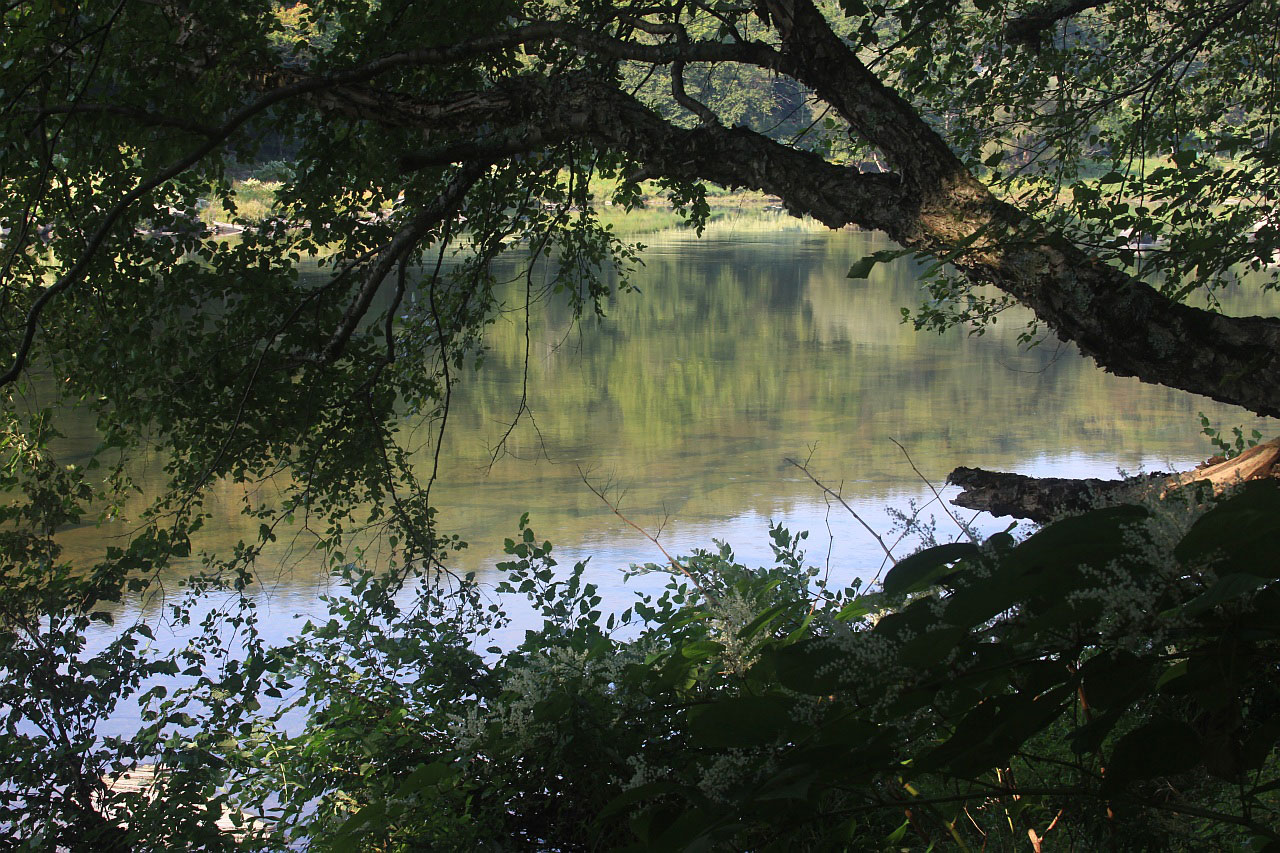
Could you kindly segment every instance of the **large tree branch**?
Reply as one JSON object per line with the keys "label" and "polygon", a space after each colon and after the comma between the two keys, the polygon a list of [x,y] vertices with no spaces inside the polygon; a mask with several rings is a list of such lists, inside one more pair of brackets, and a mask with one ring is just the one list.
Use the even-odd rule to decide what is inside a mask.
{"label": "large tree branch", "polygon": [[[702,127],[691,130],[679,129],[610,84],[582,74],[552,80],[531,76],[501,82],[491,89],[425,103],[404,95],[348,86],[318,93],[328,109],[376,121],[430,130],[472,131],[474,143],[451,142],[449,156],[465,159],[469,143],[480,153],[535,151],[555,142],[575,139],[628,152],[652,173],[757,189],[780,196],[793,213],[810,215],[834,228],[849,224],[882,230],[903,246],[948,260],[975,281],[989,282],[1028,306],[1062,338],[1072,341],[1107,370],[1248,407],[1259,414],[1280,416],[1280,319],[1269,317],[1229,317],[1175,303],[1146,284],[1093,258],[1011,206],[999,201],[961,166],[942,141],[899,98],[892,119],[901,128],[877,134],[879,142],[905,146],[892,154],[909,175],[872,175],[832,164],[814,154],[789,148],[743,128]],[[826,61],[805,76],[829,91],[847,82],[842,94],[829,95],[843,111],[862,85],[872,86],[871,98],[885,107],[895,104],[892,93],[854,73],[833,70],[835,58],[819,50],[805,62]],[[406,158],[420,164],[439,160],[428,150]],[[928,136],[930,142],[913,147],[911,140]]]}
{"label": "large tree branch", "polygon": [[1082,479],[1031,476],[973,468],[958,467],[948,477],[948,483],[961,487],[962,491],[950,501],[955,505],[968,509],[984,511],[996,516],[1010,516],[1043,524],[1065,513],[1085,511],[1104,502],[1121,500],[1162,481],[1167,474],[1150,474],[1122,480]]}
{"label": "large tree branch", "polygon": [[1009,20],[1005,26],[1005,36],[1011,43],[1032,46],[1039,44],[1044,34],[1061,21],[1093,8],[1103,5],[1107,0],[1069,0],[1065,2],[1049,0],[1032,6],[1020,15]]}
{"label": "large tree branch", "polygon": [[[509,156],[540,151],[569,138],[625,152],[652,172],[676,179],[707,180],[728,186],[747,187],[779,195],[794,213],[809,215],[835,229],[850,224],[885,230],[897,218],[910,215],[919,205],[897,174],[867,173],[830,163],[816,154],[788,147],[746,128],[726,128],[715,123],[691,129],[679,128],[615,86],[584,73],[566,76],[553,81],[534,76],[505,80],[482,92],[457,93],[446,100],[422,102],[400,94],[347,86],[317,94],[317,101],[336,113],[399,127],[435,129],[446,126],[450,141],[438,147],[406,154],[401,161],[408,169],[504,154]],[[466,142],[457,140],[464,132],[472,135]]]}
{"label": "large tree branch", "polygon": [[958,184],[977,184],[946,143],[907,102],[866,67],[851,48],[833,30],[811,0],[762,0],[782,40],[782,56],[777,67],[816,92],[863,138],[881,150],[888,162],[925,196],[949,192]]}
{"label": "large tree branch", "polygon": [[[321,75],[303,74],[291,69],[279,69],[261,76],[260,81],[271,87],[216,127],[184,123],[184,129],[207,137],[205,142],[138,185],[110,206],[96,228],[89,234],[83,253],[56,281],[38,291],[28,310],[10,367],[0,375],[0,386],[12,383],[25,369],[41,318],[49,303],[82,279],[91,262],[126,213],[134,204],[167,181],[190,169],[228,141],[244,125],[273,106],[301,96],[330,92],[371,80],[396,69],[426,65],[446,65],[490,55],[522,45],[559,39],[587,51],[614,58],[665,64],[681,61],[711,62],[740,61],[771,67],[777,60],[777,53],[763,43],[675,42],[647,45],[614,39],[585,28],[559,22],[541,22],[514,28],[497,34],[437,48],[424,48],[387,55],[344,71]],[[95,112],[87,107],[66,111]]]}
{"label": "large tree branch", "polygon": [[769,45],[759,41],[735,42],[678,39],[650,44],[614,38],[584,27],[557,21],[529,23],[498,33],[441,47],[423,48],[388,54],[348,70],[321,78],[293,69],[278,68],[268,76],[277,83],[291,84],[304,79],[326,79],[332,84],[355,83],[371,80],[396,69],[424,66],[445,66],[494,56],[504,51],[545,42],[560,41],[593,56],[666,66],[678,62],[716,63],[721,62],[746,63],[773,70],[783,70],[786,63],[783,57]]}
{"label": "large tree branch", "polygon": [[[427,131],[429,142],[439,138],[453,159],[514,155],[571,139],[623,151],[656,174],[757,188],[780,196],[793,212],[809,214],[835,228],[849,223],[882,230],[905,247],[948,260],[975,281],[991,283],[1028,306],[1061,337],[1073,341],[1107,370],[1237,403],[1265,415],[1280,415],[1280,319],[1258,317],[1230,318],[1180,305],[1118,270],[1102,264],[1018,210],[994,198],[905,100],[880,82],[834,32],[810,0],[762,0],[782,40],[780,52],[760,43],[682,42],[640,45],[560,22],[530,24],[467,42],[388,55],[343,72],[313,77],[288,69],[267,77],[281,84],[217,129],[215,138],[157,178],[163,180],[193,163],[267,105],[302,96],[312,97],[318,107],[355,118]],[[897,175],[864,175],[747,131],[707,125],[690,131],[673,126],[610,83],[579,74],[552,79],[535,75],[499,80],[490,89],[429,101],[414,93],[379,91],[366,84],[396,68],[467,61],[521,44],[555,39],[604,57],[662,63],[733,60],[786,72],[815,91],[891,162]],[[43,305],[84,273],[85,266],[125,207],[158,183],[153,179],[114,206],[77,265],[35,299],[14,365],[0,380],[10,381],[22,367]],[[441,146],[405,158],[410,166],[439,160]]]}
{"label": "large tree branch", "polygon": [[[863,174],[780,144],[745,129],[705,126],[690,130],[675,127],[611,84],[580,73],[552,80],[534,76],[510,79],[482,92],[460,93],[443,101],[424,102],[402,94],[357,87],[336,87],[316,93],[327,109],[378,122],[419,128],[474,132],[474,143],[452,142],[448,156],[466,159],[468,143],[478,153],[535,151],[570,138],[625,151],[654,173],[763,190],[780,196],[794,213],[809,215],[835,228],[850,224],[881,230],[905,247],[947,259],[975,281],[989,282],[1028,306],[1061,337],[1072,341],[1109,371],[1243,405],[1263,415],[1280,415],[1280,319],[1265,317],[1234,318],[1181,305],[1117,269],[1097,261],[1013,207],[999,201],[961,166],[944,144],[898,97],[857,70],[835,70],[834,46],[816,37],[806,40],[808,55],[805,82],[819,82],[842,111],[866,121],[848,102],[865,86],[881,108],[893,107],[896,131],[875,131],[877,143],[904,146],[892,153],[906,176]],[[440,159],[429,151],[409,155],[407,161],[420,165]]]}
{"label": "large tree branch", "polygon": [[1233,318],[1175,303],[1148,285],[1096,260],[1015,208],[996,199],[967,169],[911,106],[876,79],[834,32],[810,0],[765,0],[783,38],[783,52],[801,80],[834,107],[863,136],[874,143],[919,192],[919,207],[878,227],[902,245],[952,262],[972,280],[991,283],[1029,307],[1062,338],[1071,341],[1108,371],[1242,405],[1263,415],[1280,416],[1280,319],[1272,317]]}
{"label": "large tree branch", "polygon": [[1138,499],[1153,492],[1162,495],[1195,483],[1207,484],[1217,492],[1244,481],[1280,476],[1280,438],[1254,446],[1230,460],[1214,457],[1191,471],[1179,474],[1150,473],[1119,480],[1083,479],[1036,477],[964,467],[956,468],[948,477],[948,483],[961,487],[963,491],[952,500],[954,504],[965,508],[985,511],[997,516],[1009,516],[1045,523],[1065,513],[1082,511],[1104,504]]}

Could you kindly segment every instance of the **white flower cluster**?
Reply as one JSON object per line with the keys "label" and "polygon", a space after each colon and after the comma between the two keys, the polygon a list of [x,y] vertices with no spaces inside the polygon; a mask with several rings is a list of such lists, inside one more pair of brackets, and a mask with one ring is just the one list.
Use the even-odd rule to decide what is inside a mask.
{"label": "white flower cluster", "polygon": [[534,711],[537,705],[555,693],[581,694],[585,691],[595,691],[602,695],[617,696],[614,687],[631,655],[591,656],[584,650],[553,646],[533,653],[505,668],[502,686],[502,700],[490,706],[473,706],[464,714],[452,717],[452,732],[459,747],[465,751],[474,751],[483,743],[487,729],[496,726],[506,738],[516,742],[518,752],[521,746],[564,745],[570,733],[552,720],[537,721]]}
{"label": "white flower cluster", "polygon": [[[1187,487],[1163,496],[1153,487],[1135,500],[1149,511],[1148,518],[1128,529],[1124,535],[1125,559],[1112,561],[1099,569],[1085,569],[1085,575],[1096,578],[1098,586],[1071,594],[1070,599],[1082,603],[1092,601],[1102,607],[1096,628],[1102,636],[1119,647],[1138,652],[1163,643],[1168,633],[1178,627],[1154,605],[1165,592],[1178,587],[1211,585],[1217,576],[1207,567],[1185,567],[1175,557],[1175,549],[1198,519],[1215,504],[1209,492]],[[1134,572],[1134,566],[1143,566],[1143,572]]]}
{"label": "white flower cluster", "polygon": [[819,668],[817,673],[820,677],[835,676],[840,684],[849,685],[863,703],[883,709],[893,702],[911,681],[912,673],[897,662],[898,645],[876,631],[835,623],[837,627],[827,639],[839,653],[832,661]]}
{"label": "white flower cluster", "polygon": [[709,620],[710,639],[725,646],[719,657],[724,672],[736,675],[744,675],[758,657],[762,637],[742,639],[739,634],[759,613],[759,606],[749,598],[732,589],[720,598],[708,602],[708,608],[713,617]]}
{"label": "white flower cluster", "polygon": [[625,761],[628,766],[632,768],[633,773],[630,779],[624,780],[615,778],[613,781],[626,791],[653,782],[668,778],[670,773],[669,768],[656,766],[649,764],[646,755],[642,753],[637,753],[626,756]]}
{"label": "white flower cluster", "polygon": [[713,759],[702,766],[697,784],[702,793],[712,800],[718,802],[730,802],[735,790],[744,784],[767,775],[774,769],[773,750],[747,749],[728,749],[716,755]]}

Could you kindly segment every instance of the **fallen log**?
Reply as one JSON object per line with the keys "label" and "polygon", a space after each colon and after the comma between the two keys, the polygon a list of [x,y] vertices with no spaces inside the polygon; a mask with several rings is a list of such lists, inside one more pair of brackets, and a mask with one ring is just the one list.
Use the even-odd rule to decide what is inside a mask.
{"label": "fallen log", "polygon": [[1082,511],[1106,503],[1117,503],[1154,490],[1161,496],[1192,483],[1209,482],[1217,493],[1236,483],[1266,477],[1280,477],[1280,437],[1250,448],[1234,458],[1213,457],[1191,471],[1180,473],[1151,473],[1118,480],[1037,477],[965,467],[956,468],[948,477],[948,482],[964,490],[950,501],[960,507],[1044,523],[1065,513]]}
{"label": "fallen log", "polygon": [[1239,455],[1230,459],[1219,456],[1213,457],[1189,472],[1172,476],[1165,485],[1166,492],[1193,482],[1206,481],[1212,483],[1216,493],[1235,483],[1268,477],[1280,477],[1280,437],[1248,448]]}
{"label": "fallen log", "polygon": [[957,467],[948,477],[948,483],[962,487],[963,491],[951,500],[954,505],[969,509],[985,511],[997,516],[1007,516],[1044,523],[1065,513],[1083,511],[1105,501],[1118,501],[1140,488],[1159,483],[1170,475],[1163,472],[1120,480],[1106,480],[1094,478],[1075,479],[1052,477],[1039,478],[1012,473],[989,471],[978,468]]}

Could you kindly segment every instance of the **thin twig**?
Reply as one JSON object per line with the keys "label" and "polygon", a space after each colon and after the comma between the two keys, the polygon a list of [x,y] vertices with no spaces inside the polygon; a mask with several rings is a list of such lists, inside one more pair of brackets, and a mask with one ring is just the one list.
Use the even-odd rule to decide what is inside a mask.
{"label": "thin twig", "polygon": [[598,497],[621,520],[638,532],[659,549],[671,566],[687,577],[703,595],[707,599],[712,602],[716,601],[715,597],[710,594],[694,575],[669,553],[656,537],[638,525],[622,513],[616,504],[608,499],[603,489],[598,488],[591,483],[586,472],[579,465],[578,470],[580,478],[590,491]]}
{"label": "thin twig", "polygon": [[960,522],[951,511],[947,504],[931,481],[925,477],[915,464],[906,448],[893,437],[888,439],[900,449],[912,469],[917,475],[928,487],[944,511],[961,532],[976,544],[978,540],[969,527]]}
{"label": "thin twig", "polygon": [[806,466],[789,457],[783,460],[800,470],[814,483],[827,494],[836,499],[855,520],[874,538],[886,555],[887,559],[896,565],[898,561],[893,555],[891,550],[877,531],[873,528],[850,506],[839,492],[833,490],[815,477]]}

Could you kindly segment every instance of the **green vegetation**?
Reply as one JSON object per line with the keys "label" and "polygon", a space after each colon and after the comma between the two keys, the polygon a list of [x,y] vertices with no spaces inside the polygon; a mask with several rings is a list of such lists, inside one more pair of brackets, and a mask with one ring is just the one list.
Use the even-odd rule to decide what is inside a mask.
{"label": "green vegetation", "polygon": [[[1263,482],[1216,503],[1188,494],[1143,506],[1116,506],[1057,522],[1018,544],[1010,536],[933,547],[899,563],[875,591],[827,589],[802,553],[803,539],[773,528],[774,566],[747,569],[724,547],[644,570],[672,574],[662,595],[642,598],[619,619],[604,615],[581,562],[566,575],[527,525],[508,545],[510,578],[499,591],[524,594],[543,618],[542,628],[497,657],[474,654],[461,627],[369,603],[370,574],[347,577],[351,594],[331,600],[331,622],[314,626],[273,662],[332,699],[302,737],[268,737],[240,758],[263,803],[283,786],[286,813],[300,815],[321,796],[313,824],[322,849],[709,849],[1026,849],[1028,835],[1050,849],[1270,849],[1278,839],[1272,817],[1280,803],[1280,765],[1268,758],[1276,742],[1280,635],[1274,578],[1254,575],[1276,533],[1280,488]],[[1245,519],[1268,518],[1245,538],[1222,539]],[[504,617],[492,610],[480,631],[498,628]],[[358,679],[359,694],[340,687]]]}
{"label": "green vegetation", "polygon": [[[433,489],[461,376],[521,353],[519,340],[484,348],[504,288],[523,281],[528,329],[536,269],[556,323],[577,323],[630,293],[637,252],[605,218],[655,193],[698,234],[713,217],[711,185],[766,194],[824,227],[881,230],[900,247],[849,258],[852,288],[876,286],[885,258],[914,254],[929,282],[915,326],[983,330],[1017,303],[1108,371],[1280,416],[1280,318],[1230,316],[1220,293],[1277,286],[1280,81],[1273,0],[1113,2],[716,0],[477,0],[94,4],[37,0],[0,6],[0,385],[3,389],[0,530],[0,828],[7,846],[25,850],[314,849],[1026,849],[1277,849],[1277,488],[1255,483],[1215,496],[1190,492],[1056,520],[1028,538],[942,543],[898,563],[879,586],[830,590],[799,552],[800,537],[774,527],[775,566],[748,569],[723,548],[671,560],[673,586],[619,614],[605,614],[582,565],[564,573],[525,524],[510,545],[509,582],[493,592],[452,571],[458,538],[440,523]],[[258,559],[291,524],[342,583],[329,617],[283,645],[266,642],[257,610]],[[709,402],[731,392],[693,371],[634,376],[626,417],[642,423],[662,381],[679,381]],[[232,548],[203,549],[213,496],[238,489],[248,534]],[[94,632],[139,599],[155,600],[191,640],[166,652],[150,620]],[[71,466],[57,451],[69,404],[92,416],[100,447]],[[72,561],[62,547],[72,527],[128,516],[129,532]],[[758,285],[736,306],[698,306],[759,347],[776,346],[749,324]],[[138,509],[129,460],[159,453],[166,488]],[[109,778],[144,761],[161,764],[158,795],[110,790]],[[542,618],[520,643],[501,641],[520,595]],[[104,723],[130,702],[144,707],[136,731],[106,737]],[[225,214],[244,231],[231,241],[209,231]]]}

